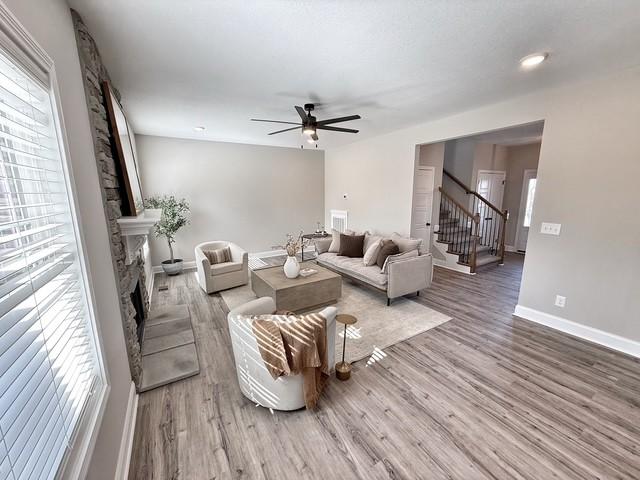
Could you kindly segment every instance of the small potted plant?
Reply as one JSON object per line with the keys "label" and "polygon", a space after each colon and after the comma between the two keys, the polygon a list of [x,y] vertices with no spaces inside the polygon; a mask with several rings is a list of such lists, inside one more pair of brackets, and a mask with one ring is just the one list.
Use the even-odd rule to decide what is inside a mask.
{"label": "small potted plant", "polygon": [[175,235],[181,228],[189,223],[189,205],[185,199],[177,199],[173,196],[164,195],[162,196],[155,196],[145,199],[145,208],[157,209],[161,209],[162,213],[160,221],[155,226],[155,233],[157,237],[165,237],[168,245],[170,255],[170,259],[162,262],[162,268],[167,275],[176,275],[182,272],[183,268],[183,259],[179,258],[175,259],[172,244],[175,243]]}
{"label": "small potted plant", "polygon": [[287,234],[287,241],[285,245],[280,245],[273,248],[285,249],[287,253],[287,259],[284,265],[283,269],[286,277],[291,278],[296,278],[299,274],[300,270],[300,266],[298,261],[296,255],[306,244],[306,240],[302,238],[303,232],[301,231],[297,238],[290,234]]}

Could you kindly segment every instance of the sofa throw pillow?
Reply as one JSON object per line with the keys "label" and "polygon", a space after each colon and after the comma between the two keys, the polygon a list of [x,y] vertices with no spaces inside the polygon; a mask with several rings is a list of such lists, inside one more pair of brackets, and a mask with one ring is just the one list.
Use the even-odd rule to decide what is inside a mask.
{"label": "sofa throw pillow", "polygon": [[393,255],[389,255],[386,259],[382,268],[382,273],[388,273],[388,269],[389,265],[393,263],[407,258],[418,257],[419,255],[419,251],[414,249],[406,252]]}
{"label": "sofa throw pillow", "polygon": [[391,237],[391,238],[398,246],[401,253],[407,252],[413,250],[419,250],[422,243],[422,239],[417,239],[406,237],[394,232]]}
{"label": "sofa throw pillow", "polygon": [[350,235],[340,234],[340,243],[338,255],[343,256],[355,258],[361,258],[363,249],[364,235]]}
{"label": "sofa throw pillow", "polygon": [[324,253],[328,252],[332,242],[332,238],[330,237],[326,237],[328,238],[322,238],[314,239],[314,243],[316,251],[318,255]]}
{"label": "sofa throw pillow", "polygon": [[204,250],[203,253],[207,258],[211,265],[216,264],[230,262],[232,261],[231,252],[229,246],[220,249],[208,250]]}
{"label": "sofa throw pillow", "polygon": [[378,242],[383,239],[382,238],[382,237],[378,235],[374,235],[370,234],[368,231],[364,233],[365,236],[363,248],[363,255],[367,251],[372,244],[380,243]]}
{"label": "sofa throw pillow", "polygon": [[[381,246],[381,239],[378,238],[374,243],[369,242],[368,248],[365,247],[366,250],[363,259],[363,264],[366,266],[371,266],[376,264],[378,254],[380,250]],[[365,239],[366,242],[366,236]]]}
{"label": "sofa throw pillow", "polygon": [[400,253],[397,245],[391,240],[387,239],[388,240],[382,240],[381,246],[377,257],[376,264],[382,269],[386,260],[389,255],[394,255]]}
{"label": "sofa throw pillow", "polygon": [[338,253],[340,249],[340,235],[345,234],[349,235],[353,233],[349,230],[345,230],[345,232],[343,233],[339,232],[338,230],[332,229],[332,241],[329,247],[328,252],[331,253]]}

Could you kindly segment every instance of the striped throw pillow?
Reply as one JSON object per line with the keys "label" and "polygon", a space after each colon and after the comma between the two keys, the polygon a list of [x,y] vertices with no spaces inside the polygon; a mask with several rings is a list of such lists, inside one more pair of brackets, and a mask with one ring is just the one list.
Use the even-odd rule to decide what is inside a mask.
{"label": "striped throw pillow", "polygon": [[232,262],[230,247],[228,246],[220,249],[210,250],[204,250],[203,252],[209,261],[210,265],[228,262]]}

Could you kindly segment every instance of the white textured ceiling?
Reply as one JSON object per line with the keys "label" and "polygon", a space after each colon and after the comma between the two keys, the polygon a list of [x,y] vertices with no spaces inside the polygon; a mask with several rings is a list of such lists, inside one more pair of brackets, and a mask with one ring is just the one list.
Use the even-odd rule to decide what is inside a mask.
{"label": "white textured ceiling", "polygon": [[[359,113],[364,119],[341,125],[362,130],[359,135],[320,132],[320,149],[389,131],[550,86],[593,77],[640,64],[640,8],[638,0],[403,0],[69,0],[70,5],[80,13],[94,36],[113,80],[122,93],[124,106],[137,133],[285,146],[300,146],[301,135],[296,131],[268,137],[273,125],[249,122],[251,117],[298,121],[292,105],[313,101],[323,104],[316,112],[318,119]],[[550,51],[551,57],[539,69],[524,72],[519,68],[518,59],[534,51]],[[193,132],[196,125],[207,126],[205,133]]]}

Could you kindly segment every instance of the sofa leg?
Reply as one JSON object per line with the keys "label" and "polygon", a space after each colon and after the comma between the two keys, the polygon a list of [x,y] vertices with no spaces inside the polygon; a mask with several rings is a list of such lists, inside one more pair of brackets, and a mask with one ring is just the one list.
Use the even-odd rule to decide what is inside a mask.
{"label": "sofa leg", "polygon": [[389,298],[387,298],[387,306],[390,306],[391,302],[391,299]]}
{"label": "sofa leg", "polygon": [[417,291],[416,295],[419,297],[420,295],[420,291]]}

